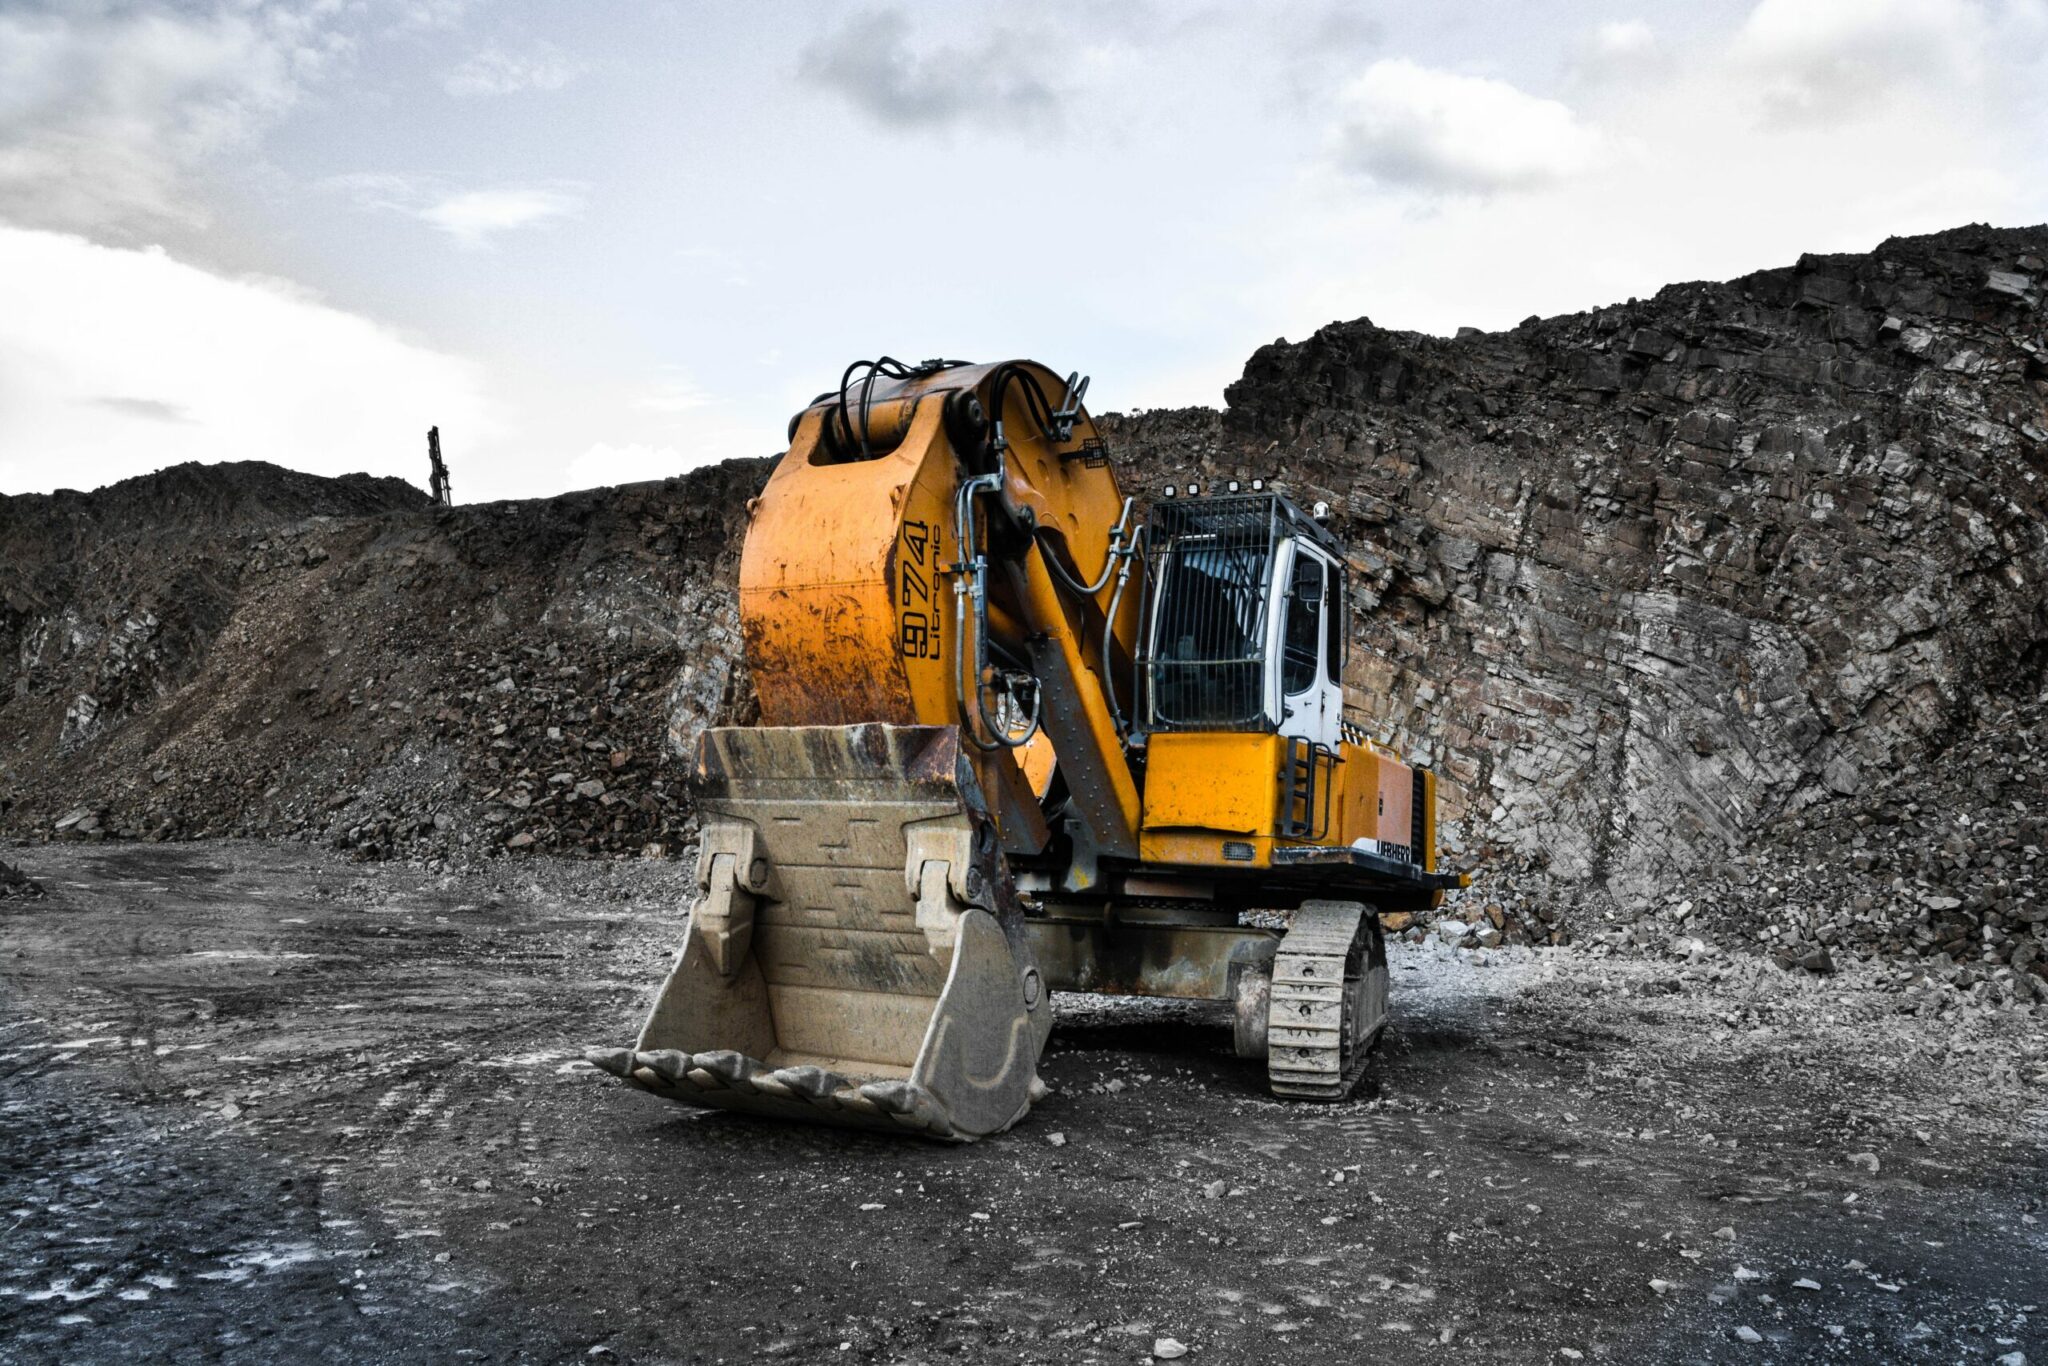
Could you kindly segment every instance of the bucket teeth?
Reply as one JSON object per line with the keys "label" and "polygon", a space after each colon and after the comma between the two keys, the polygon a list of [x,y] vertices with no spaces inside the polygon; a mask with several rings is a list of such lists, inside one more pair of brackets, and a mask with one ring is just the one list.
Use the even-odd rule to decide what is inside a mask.
{"label": "bucket teeth", "polygon": [[621,1078],[628,1078],[633,1068],[635,1055],[629,1048],[589,1049],[584,1055],[586,1061],[596,1068]]}
{"label": "bucket teeth", "polygon": [[730,1050],[715,1050],[694,1055],[695,1069],[708,1073],[720,1084],[728,1088],[745,1093],[752,1093],[756,1090],[755,1079],[761,1072],[761,1064],[743,1054]]}
{"label": "bucket teeth", "polygon": [[860,1088],[860,1094],[884,1114],[901,1115],[913,1112],[920,1097],[926,1096],[923,1089],[903,1080],[889,1080],[870,1083]]}
{"label": "bucket teeth", "polygon": [[908,1081],[889,1080],[867,1084],[859,1089],[859,1095],[906,1129],[926,1132],[939,1137],[951,1136],[953,1128],[944,1106],[924,1088]]}
{"label": "bucket teeth", "polygon": [[684,1085],[684,1077],[694,1063],[690,1054],[676,1050],[664,1049],[639,1054],[637,1060],[639,1066],[648,1069],[661,1080],[671,1086]]}
{"label": "bucket teeth", "polygon": [[850,1083],[832,1095],[832,1101],[839,1109],[877,1120],[883,1120],[887,1118],[871,1100],[864,1096],[858,1086]]}
{"label": "bucket teeth", "polygon": [[846,1077],[814,1065],[804,1065],[781,1069],[765,1077],[756,1077],[756,1085],[760,1090],[782,1094],[790,1098],[818,1103],[829,1102],[834,1093],[851,1085]]}

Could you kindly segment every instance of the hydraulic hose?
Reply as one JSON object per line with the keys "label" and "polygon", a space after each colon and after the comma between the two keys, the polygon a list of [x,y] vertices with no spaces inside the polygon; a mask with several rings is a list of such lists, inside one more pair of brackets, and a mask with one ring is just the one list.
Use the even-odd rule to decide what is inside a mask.
{"label": "hydraulic hose", "polygon": [[[1112,663],[1115,625],[1124,591],[1130,575],[1132,562],[1144,538],[1145,528],[1133,530],[1129,547],[1119,555],[1113,548],[1112,559],[1122,559],[1104,623],[1101,650],[1105,690],[1116,732],[1120,740],[1128,739],[1128,728],[1119,701]],[[1138,689],[1137,650],[1133,650],[1132,702],[1135,710]],[[1129,514],[1130,502],[1127,498],[1125,512]]]}
{"label": "hydraulic hose", "polygon": [[[1042,691],[1035,677],[1030,679],[1032,692],[1028,728],[1019,736],[990,716],[988,706],[989,647],[987,617],[986,554],[978,549],[979,532],[973,501],[979,493],[1001,488],[1003,477],[1000,461],[996,471],[962,481],[956,494],[955,521],[956,542],[962,549],[955,586],[955,642],[965,641],[967,599],[971,596],[975,607],[973,664],[975,680],[973,708],[968,707],[964,680],[956,674],[956,702],[968,739],[982,751],[1028,746],[1040,731],[1042,720]],[[977,720],[993,739],[985,742],[976,732],[972,721]],[[1014,699],[1015,686],[1007,690]]]}

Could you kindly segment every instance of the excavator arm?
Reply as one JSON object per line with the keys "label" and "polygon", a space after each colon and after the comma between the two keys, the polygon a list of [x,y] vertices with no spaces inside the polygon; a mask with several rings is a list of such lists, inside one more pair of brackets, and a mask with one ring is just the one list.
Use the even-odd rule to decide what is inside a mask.
{"label": "excavator arm", "polygon": [[1139,599],[1128,587],[1138,533],[1087,412],[1054,404],[1081,386],[1030,362],[876,371],[821,398],[795,420],[793,441],[754,508],[741,568],[740,595],[745,644],[766,726],[889,724],[956,726],[1011,851],[1038,854],[1047,835],[1034,807],[1056,763],[1075,799],[1069,806],[1091,848],[1135,858],[1140,811],[1138,785],[1123,747],[1114,688],[1130,693]]}

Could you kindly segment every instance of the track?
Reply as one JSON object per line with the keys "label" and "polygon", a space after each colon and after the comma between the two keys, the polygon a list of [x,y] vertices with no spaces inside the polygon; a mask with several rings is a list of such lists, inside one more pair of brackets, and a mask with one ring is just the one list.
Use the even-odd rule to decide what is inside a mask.
{"label": "track", "polygon": [[1343,1100],[1356,1089],[1372,1049],[1387,1021],[1388,979],[1385,951],[1375,911],[1358,903],[1314,901],[1299,907],[1275,957],[1268,1028],[1268,1082],[1273,1094],[1284,1098]]}

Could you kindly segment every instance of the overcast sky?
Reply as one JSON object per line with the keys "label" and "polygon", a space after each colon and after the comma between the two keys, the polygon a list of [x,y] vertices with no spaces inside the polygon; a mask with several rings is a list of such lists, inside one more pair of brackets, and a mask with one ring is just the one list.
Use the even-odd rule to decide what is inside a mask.
{"label": "overcast sky", "polygon": [[1349,318],[1440,333],[1560,312],[1973,220],[2015,225],[2048,220],[2048,0],[1764,0],[1760,3],[1157,3],[703,4],[641,0],[301,0],[292,3],[0,0],[0,493],[95,486],[181,461],[259,458],[322,473],[364,470],[425,482],[424,429],[440,424],[459,501],[538,494],[668,474],[707,461],[779,450],[788,415],[861,356],[1031,357],[1092,373],[1098,409],[1216,403],[1254,346]]}

